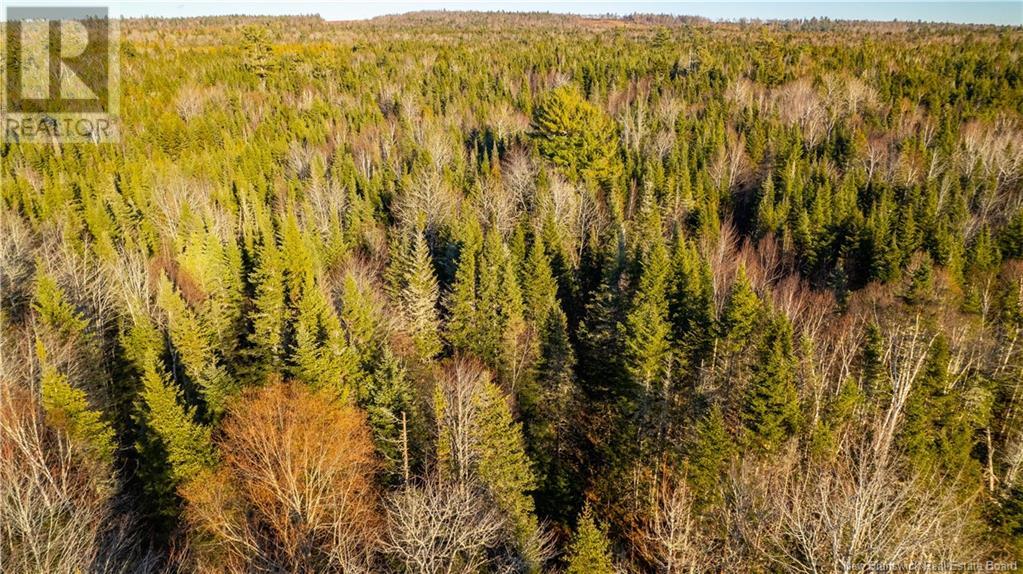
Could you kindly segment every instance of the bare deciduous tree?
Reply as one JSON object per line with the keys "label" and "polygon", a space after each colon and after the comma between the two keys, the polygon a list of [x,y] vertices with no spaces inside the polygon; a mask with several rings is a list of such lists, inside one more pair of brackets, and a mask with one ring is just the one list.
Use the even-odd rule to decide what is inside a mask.
{"label": "bare deciduous tree", "polygon": [[487,502],[482,490],[463,482],[443,483],[429,479],[422,486],[411,485],[396,493],[388,508],[388,528],[384,546],[386,552],[396,558],[405,572],[419,574],[447,574],[476,572],[493,561],[487,552],[497,545],[506,527],[504,517]]}
{"label": "bare deciduous tree", "polygon": [[709,568],[709,562],[707,558],[708,541],[700,530],[694,509],[692,496],[684,481],[670,481],[663,482],[659,490],[652,515],[643,529],[637,547],[641,549],[649,562],[656,566],[658,572],[666,574],[677,574],[701,572]]}
{"label": "bare deciduous tree", "polygon": [[53,573],[105,572],[118,561],[110,561],[126,543],[123,530],[118,530],[113,511],[115,488],[112,469],[102,467],[89,459],[64,436],[46,425],[40,405],[31,392],[6,379],[0,382],[0,572]]}
{"label": "bare deciduous tree", "polygon": [[984,171],[984,175],[997,178],[1000,187],[1016,182],[1023,173],[1023,133],[1014,122],[1006,118],[1002,118],[990,124],[972,123],[965,126],[962,131],[962,154],[960,168],[966,173],[971,173],[978,164]]}
{"label": "bare deciduous tree", "polygon": [[789,83],[774,91],[772,99],[775,110],[783,122],[790,125],[799,125],[804,138],[810,145],[815,145],[825,134],[827,127],[827,113],[820,97],[809,80],[804,78]]}
{"label": "bare deciduous tree", "polygon": [[790,572],[817,573],[859,571],[862,564],[965,561],[976,557],[968,535],[970,524],[965,503],[957,501],[952,489],[935,489],[912,477],[903,477],[864,440],[849,446],[833,463],[821,463],[789,478],[782,491],[766,499],[772,501],[778,527],[771,532],[771,560]]}
{"label": "bare deciduous tree", "polygon": [[472,197],[475,210],[501,234],[506,235],[510,232],[516,223],[520,214],[521,199],[500,183],[495,181],[487,181],[481,185],[481,189]]}
{"label": "bare deciduous tree", "polygon": [[785,572],[803,573],[848,572],[859,571],[866,564],[955,561],[975,560],[978,551],[971,537],[970,500],[963,500],[953,488],[935,488],[900,466],[893,440],[902,421],[906,399],[933,342],[916,321],[907,327],[888,328],[883,360],[891,387],[888,406],[880,409],[877,416],[854,423],[856,429],[843,440],[835,456],[801,460],[794,447],[769,461],[746,460],[731,473],[728,513],[738,532],[732,546],[724,555],[741,564],[760,563]]}
{"label": "bare deciduous tree", "polygon": [[877,425],[870,434],[873,438],[873,449],[881,464],[887,464],[892,453],[893,442],[913,385],[923,368],[935,336],[924,333],[919,316],[910,327],[895,327],[885,338],[886,344],[884,362],[887,366],[891,397],[888,407],[884,411]]}
{"label": "bare deciduous tree", "polygon": [[748,173],[750,161],[745,152],[746,147],[745,136],[729,130],[724,147],[718,149],[717,156],[709,169],[709,173],[715,186],[725,194],[734,190],[736,185],[744,180]]}
{"label": "bare deciduous tree", "polygon": [[519,210],[523,212],[531,212],[535,208],[536,194],[536,187],[535,180],[538,170],[531,160],[527,151],[520,148],[515,148],[504,162],[502,169],[503,181],[505,186],[517,205]]}
{"label": "bare deciduous tree", "polygon": [[403,186],[400,193],[395,200],[394,211],[396,219],[407,228],[414,228],[420,223],[430,232],[451,221],[457,210],[460,200],[459,196],[446,184],[438,172],[419,172],[407,186]]}

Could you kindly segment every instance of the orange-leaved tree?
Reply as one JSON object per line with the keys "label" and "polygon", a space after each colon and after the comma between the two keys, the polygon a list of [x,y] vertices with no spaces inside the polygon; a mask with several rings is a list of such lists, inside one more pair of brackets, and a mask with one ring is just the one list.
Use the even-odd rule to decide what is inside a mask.
{"label": "orange-leaved tree", "polygon": [[378,465],[365,415],[356,408],[297,383],[282,382],[249,391],[236,402],[225,421],[219,445],[223,461],[217,469],[192,481],[181,490],[186,501],[186,517],[192,529],[197,568],[221,571],[343,572],[371,570],[372,545],[379,522],[374,477]]}

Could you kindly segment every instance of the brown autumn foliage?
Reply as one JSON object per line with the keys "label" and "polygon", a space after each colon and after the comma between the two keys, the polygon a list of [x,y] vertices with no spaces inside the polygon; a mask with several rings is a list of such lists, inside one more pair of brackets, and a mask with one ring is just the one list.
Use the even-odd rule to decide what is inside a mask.
{"label": "brown autumn foliage", "polygon": [[249,392],[238,401],[225,422],[219,443],[223,458],[219,469],[186,485],[182,492],[186,502],[186,518],[197,534],[192,542],[197,570],[209,572],[367,572],[372,570],[370,557],[380,520],[374,483],[377,462],[365,416],[359,410],[299,385],[281,382]]}

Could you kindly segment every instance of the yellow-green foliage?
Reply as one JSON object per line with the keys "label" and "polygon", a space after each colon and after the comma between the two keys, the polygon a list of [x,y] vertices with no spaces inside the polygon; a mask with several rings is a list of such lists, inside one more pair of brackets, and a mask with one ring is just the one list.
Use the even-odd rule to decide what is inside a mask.
{"label": "yellow-green foliage", "polygon": [[113,464],[116,447],[114,431],[98,411],[90,409],[85,392],[71,386],[66,376],[48,366],[44,366],[40,384],[42,403],[49,424],[66,433],[73,444],[85,451],[87,458],[107,469]]}
{"label": "yellow-green foliage", "polygon": [[217,357],[223,350],[215,345],[215,338],[208,322],[203,321],[188,305],[166,277],[162,277],[159,286],[158,302],[167,315],[168,329],[171,340],[184,368],[185,373],[193,384],[202,389],[207,406],[212,416],[216,417],[222,414],[226,408],[229,398],[236,392],[238,385],[225,370]]}
{"label": "yellow-green foliage", "polygon": [[493,381],[486,380],[474,398],[480,422],[473,435],[479,450],[478,474],[481,482],[491,489],[499,506],[509,514],[520,542],[526,544],[537,528],[537,522],[534,512],[534,503],[530,495],[537,485],[531,463],[526,454],[521,425],[513,419],[506,397]]}
{"label": "yellow-green foliage", "polygon": [[[1014,457],[1023,427],[1020,380],[1023,136],[1023,35],[1020,28],[832,21],[713,23],[691,18],[646,16],[587,18],[543,14],[420,13],[355,22],[245,17],[123,21],[120,143],[107,145],[0,143],[0,346],[3,381],[42,395],[47,421],[124,482],[123,506],[139,518],[146,548],[179,547],[171,533],[189,535],[176,489],[219,465],[223,421],[244,394],[268,383],[311,386],[366,411],[387,489],[428,480],[441,492],[455,479],[480,492],[475,506],[444,517],[487,518],[502,534],[477,551],[495,570],[510,567],[599,572],[618,566],[643,573],[665,566],[656,543],[662,485],[686,484],[699,562],[709,571],[799,571],[844,560],[870,562],[888,550],[852,551],[843,544],[800,545],[790,532],[845,532],[805,520],[832,520],[863,487],[921,500],[913,485],[932,482],[923,520],[910,502],[882,521],[881,541],[926,524],[936,529],[914,537],[911,556],[1002,557],[1023,537],[1023,491]],[[566,534],[589,501],[607,528],[583,512],[574,546],[542,565],[540,523]],[[873,437],[891,437],[882,485],[864,484],[853,470]],[[481,376],[465,397],[444,386],[453,362]],[[401,562],[390,548],[373,548],[369,572]],[[826,503],[797,489],[806,475],[829,487]],[[766,497],[763,485],[788,489]]]}
{"label": "yellow-green foliage", "polygon": [[85,319],[66,299],[63,291],[51,275],[40,273],[36,279],[36,288],[34,302],[34,309],[43,323],[64,338],[81,335],[85,330],[88,324]]}
{"label": "yellow-green foliage", "polygon": [[203,471],[212,468],[216,461],[216,453],[211,441],[211,428],[195,422],[193,410],[182,406],[178,392],[173,388],[165,375],[161,373],[157,364],[151,364],[143,375],[143,389],[141,395],[146,407],[146,422],[161,440],[167,453],[167,459],[170,464],[172,475],[176,481],[182,482],[196,478]]}
{"label": "yellow-green foliage", "polygon": [[588,505],[580,515],[568,558],[567,574],[612,574],[616,571],[612,561],[610,546],[605,529],[595,520]]}
{"label": "yellow-green foliage", "polygon": [[575,179],[590,177],[602,182],[611,182],[621,171],[614,124],[602,110],[584,99],[574,87],[566,86],[552,91],[539,101],[533,120],[533,128],[539,150],[555,164],[564,169],[569,177]]}

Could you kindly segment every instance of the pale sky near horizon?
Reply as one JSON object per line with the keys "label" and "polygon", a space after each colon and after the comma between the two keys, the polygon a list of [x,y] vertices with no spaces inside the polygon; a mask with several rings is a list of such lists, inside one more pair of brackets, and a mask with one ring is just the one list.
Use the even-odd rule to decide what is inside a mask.
{"label": "pale sky near horizon", "polygon": [[1023,0],[1007,1],[977,1],[957,2],[920,0],[851,2],[845,1],[800,1],[774,2],[762,0],[677,2],[662,0],[629,1],[529,0],[387,0],[346,2],[317,0],[298,2],[256,0],[215,2],[195,0],[161,0],[157,1],[125,0],[107,2],[103,0],[11,0],[4,5],[111,6],[113,13],[128,18],[148,16],[159,17],[184,17],[243,14],[248,15],[278,15],[317,14],[328,20],[361,19],[420,10],[443,10],[529,11],[584,14],[588,15],[646,13],[703,16],[714,20],[761,19],[791,19],[819,17],[848,20],[919,21],[1010,25],[1023,26]]}

